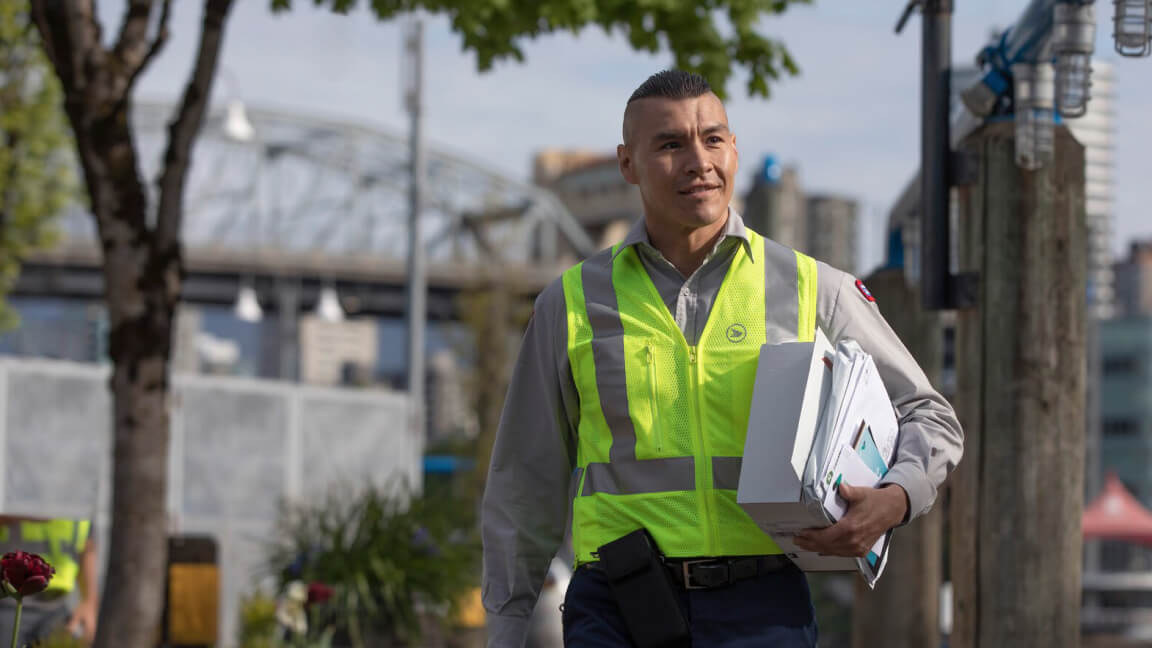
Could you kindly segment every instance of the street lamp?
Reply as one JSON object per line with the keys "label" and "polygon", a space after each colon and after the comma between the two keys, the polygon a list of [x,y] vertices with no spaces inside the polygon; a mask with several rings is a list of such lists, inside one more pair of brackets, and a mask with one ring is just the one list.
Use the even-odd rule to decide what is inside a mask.
{"label": "street lamp", "polygon": [[247,116],[244,104],[237,98],[227,103],[223,129],[224,134],[232,140],[243,143],[251,141],[255,134],[255,130]]}
{"label": "street lamp", "polygon": [[222,128],[224,135],[231,140],[242,143],[246,143],[252,141],[255,135],[255,129],[248,118],[244,104],[240,98],[238,81],[235,74],[229,68],[221,67],[219,77],[222,84],[225,88],[228,96]]}
{"label": "street lamp", "polygon": [[258,300],[257,294],[251,282],[246,280],[240,288],[234,308],[234,313],[238,319],[245,322],[254,323],[261,321],[263,316],[263,312]]}
{"label": "street lamp", "polygon": [[1114,0],[1115,11],[1114,16],[1114,42],[1117,53],[1127,57],[1144,57],[1152,53],[1152,9],[1149,0]]}
{"label": "street lamp", "polygon": [[339,298],[335,288],[331,283],[326,283],[321,289],[315,311],[315,314],[322,319],[329,322],[339,322],[345,320],[345,314],[339,302]]}
{"label": "street lamp", "polygon": [[1055,106],[1063,117],[1079,117],[1085,114],[1090,96],[1091,76],[1091,60],[1094,49],[1095,31],[1094,4],[1061,3],[1054,6],[1053,21],[1052,50],[1055,57]]}

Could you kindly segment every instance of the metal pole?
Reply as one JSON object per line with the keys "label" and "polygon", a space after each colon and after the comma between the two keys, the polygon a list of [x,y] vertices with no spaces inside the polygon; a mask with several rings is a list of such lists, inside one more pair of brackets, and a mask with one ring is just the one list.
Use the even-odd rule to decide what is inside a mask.
{"label": "metal pole", "polygon": [[924,0],[922,4],[922,108],[921,117],[921,194],[922,214],[921,237],[921,281],[923,306],[927,310],[940,310],[952,307],[951,290],[949,201],[951,182],[951,146],[950,123],[951,83],[951,24],[952,0]]}
{"label": "metal pole", "polygon": [[407,319],[408,385],[410,404],[409,430],[419,445],[423,443],[425,429],[425,374],[426,282],[424,250],[420,232],[420,217],[423,205],[423,188],[426,172],[426,166],[422,127],[422,21],[413,20],[406,44],[409,79],[407,105],[410,116],[410,196],[407,287]]}

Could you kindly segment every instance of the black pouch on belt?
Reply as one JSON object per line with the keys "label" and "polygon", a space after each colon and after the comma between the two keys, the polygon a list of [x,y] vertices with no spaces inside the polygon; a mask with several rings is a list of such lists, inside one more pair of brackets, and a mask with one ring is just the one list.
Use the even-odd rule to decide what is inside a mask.
{"label": "black pouch on belt", "polygon": [[646,529],[640,529],[600,547],[597,551],[601,566],[608,579],[632,638],[639,648],[690,648],[690,632],[677,598],[676,587],[662,561],[660,553]]}

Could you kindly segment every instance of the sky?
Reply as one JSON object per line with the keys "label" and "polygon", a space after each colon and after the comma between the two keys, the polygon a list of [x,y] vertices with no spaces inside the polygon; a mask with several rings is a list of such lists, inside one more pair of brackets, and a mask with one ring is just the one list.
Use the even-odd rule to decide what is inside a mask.
{"label": "sky", "polygon": [[[801,74],[778,82],[769,100],[747,97],[740,72],[729,83],[728,113],[743,163],[735,191],[743,194],[766,153],[798,167],[803,188],[854,196],[860,203],[860,273],[881,261],[887,211],[919,165],[919,18],[914,16],[900,36],[893,33],[903,0],[819,0],[763,20],[761,32],[786,42],[801,67]],[[517,178],[528,179],[533,153],[546,147],[612,151],[620,139],[620,120],[627,97],[648,75],[672,64],[670,53],[635,53],[620,34],[606,35],[598,27],[525,42],[526,62],[505,61],[482,75],[443,17],[425,16],[425,123],[428,146],[474,159]],[[213,102],[241,99],[246,105],[348,121],[399,133],[407,132],[408,117],[401,103],[402,23],[377,21],[364,7],[342,17],[298,0],[292,13],[272,15],[265,0],[237,0],[226,34]],[[1152,204],[1152,184],[1142,178],[1152,147],[1152,98],[1152,59],[1122,59],[1113,52],[1110,22],[1098,25],[1097,59],[1115,61],[1117,82],[1116,208],[1112,248],[1119,255],[1133,237],[1152,238],[1152,219],[1144,205]],[[177,97],[189,72],[199,29],[200,3],[178,2],[174,9],[171,40],[140,81],[138,98],[171,100]],[[961,0],[954,15],[953,56],[956,64],[970,63],[993,27],[1013,24],[1027,0]],[[124,3],[105,0],[98,3],[108,39],[115,33]],[[1098,20],[1110,21],[1111,3],[1099,3]]]}

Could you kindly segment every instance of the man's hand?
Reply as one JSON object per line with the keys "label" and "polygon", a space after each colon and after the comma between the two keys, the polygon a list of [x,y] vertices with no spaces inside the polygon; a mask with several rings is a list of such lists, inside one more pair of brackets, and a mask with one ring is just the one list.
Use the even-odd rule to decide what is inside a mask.
{"label": "man's hand", "polygon": [[841,483],[838,494],[848,503],[847,513],[836,523],[824,529],[807,529],[796,535],[794,539],[796,545],[802,549],[828,555],[851,557],[864,557],[878,538],[903,521],[908,509],[907,495],[902,487],[894,484],[886,484],[880,488],[856,487]]}
{"label": "man's hand", "polygon": [[91,644],[94,639],[96,631],[97,615],[97,610],[95,605],[87,602],[81,602],[73,612],[66,626],[69,633],[81,636],[86,643]]}

